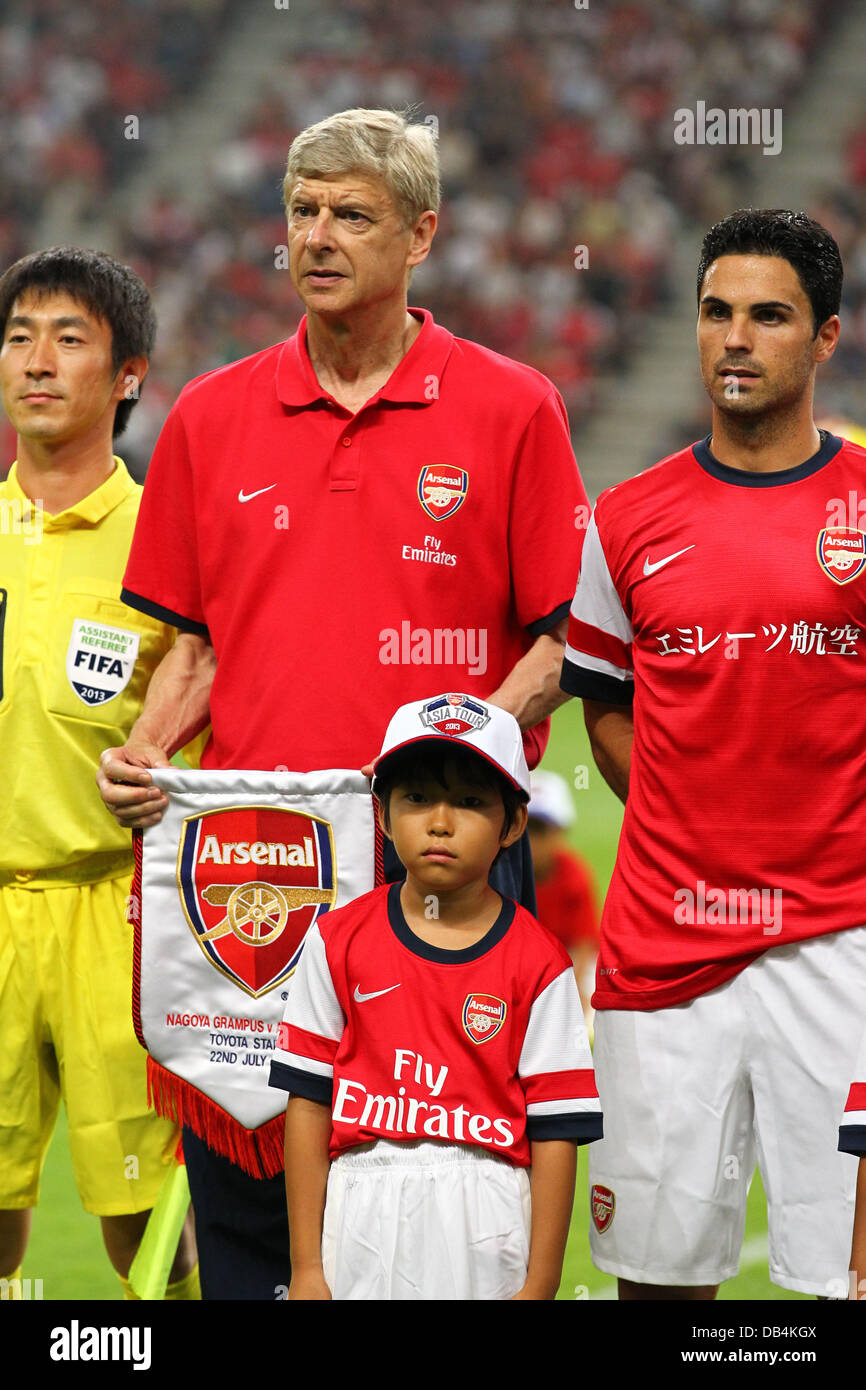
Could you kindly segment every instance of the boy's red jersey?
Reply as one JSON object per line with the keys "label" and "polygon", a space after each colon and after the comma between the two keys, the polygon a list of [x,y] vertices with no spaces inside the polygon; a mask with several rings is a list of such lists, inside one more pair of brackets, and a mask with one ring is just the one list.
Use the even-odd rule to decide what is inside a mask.
{"label": "boy's red jersey", "polygon": [[400,883],[377,888],[338,911],[323,915],[307,934],[301,959],[292,980],[277,1049],[271,1062],[271,1084],[331,1106],[333,1121],[329,1156],[378,1139],[473,1144],[522,1167],[530,1164],[529,1140],[562,1138],[585,1142],[602,1136],[601,1112],[582,1012],[570,960],[561,946],[522,908],[505,899],[498,920],[474,947],[450,951],[426,944],[408,928],[400,904]]}

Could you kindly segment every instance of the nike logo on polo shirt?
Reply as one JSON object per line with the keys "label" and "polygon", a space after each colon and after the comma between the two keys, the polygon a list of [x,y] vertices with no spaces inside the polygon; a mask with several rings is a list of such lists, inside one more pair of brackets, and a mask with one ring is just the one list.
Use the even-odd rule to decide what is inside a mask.
{"label": "nike logo on polo shirt", "polygon": [[276,482],[266,487],[245,495],[242,488],[238,493],[238,501],[243,504],[261,494],[270,490],[276,486]]}
{"label": "nike logo on polo shirt", "polygon": [[359,984],[355,986],[354,997],[355,1001],[361,1003],[383,995],[399,987],[400,987],[401,981],[394,985],[381,990],[369,993],[361,993]]}
{"label": "nike logo on polo shirt", "polygon": [[644,576],[649,576],[665,566],[689,550],[695,547],[695,543],[656,562],[651,562],[648,555],[645,560],[643,570]]}

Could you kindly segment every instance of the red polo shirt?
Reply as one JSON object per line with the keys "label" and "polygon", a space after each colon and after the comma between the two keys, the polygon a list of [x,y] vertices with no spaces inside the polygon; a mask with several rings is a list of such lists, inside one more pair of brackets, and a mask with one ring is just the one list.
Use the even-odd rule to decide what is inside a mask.
{"label": "red polo shirt", "polygon": [[[579,567],[586,499],[571,449],[564,407],[553,385],[536,371],[447,333],[423,310],[423,329],[387,382],[355,416],[320,387],[308,357],[304,319],[292,339],[190,382],[168,416],[150,464],[122,593],[127,603],[189,631],[208,634],[219,662],[211,694],[212,739],[203,756],[203,767],[296,770],[360,765],[377,754],[388,720],[399,705],[449,688],[484,697],[494,691],[535,639],[567,614]],[[547,720],[526,735],[529,764],[535,765],[547,741]]]}

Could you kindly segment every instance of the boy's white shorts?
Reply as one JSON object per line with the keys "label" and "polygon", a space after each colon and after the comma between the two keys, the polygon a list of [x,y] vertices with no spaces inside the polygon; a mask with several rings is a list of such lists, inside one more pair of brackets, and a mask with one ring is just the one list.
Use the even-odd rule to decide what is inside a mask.
{"label": "boy's white shorts", "polygon": [[330,1167],[323,1230],[323,1268],[334,1300],[495,1300],[511,1298],[525,1282],[529,1252],[530,1196],[528,1172],[474,1147],[433,1143],[395,1143],[383,1140],[339,1156]]}
{"label": "boy's white shorts", "polygon": [[594,1068],[604,1115],[604,1139],[589,1146],[592,1257],[598,1269],[637,1282],[664,1285],[714,1285],[736,1274],[743,1237],[747,1193],[757,1161],[768,1197],[770,1278],[777,1284],[807,1294],[845,1298],[851,1245],[857,1160],[837,1150],[839,1124],[866,1016],[866,928],[856,928],[785,946],[774,946],[726,984],[683,1005],[655,1011],[598,1011],[595,1020]]}

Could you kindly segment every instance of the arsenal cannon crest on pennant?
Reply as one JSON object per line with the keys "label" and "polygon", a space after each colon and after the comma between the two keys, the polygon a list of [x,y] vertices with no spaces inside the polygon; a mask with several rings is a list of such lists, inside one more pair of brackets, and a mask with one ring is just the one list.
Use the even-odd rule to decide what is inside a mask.
{"label": "arsenal cannon crest on pennant", "polygon": [[302,941],[311,922],[335,905],[336,895],[334,848],[330,823],[299,811],[252,805],[226,808],[185,818],[180,838],[177,877],[183,911],[200,947],[212,964],[254,998],[273,990],[291,974],[298,960]]}

